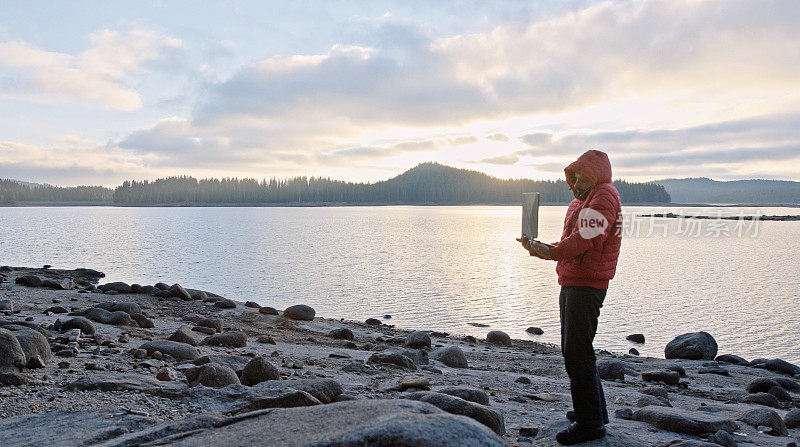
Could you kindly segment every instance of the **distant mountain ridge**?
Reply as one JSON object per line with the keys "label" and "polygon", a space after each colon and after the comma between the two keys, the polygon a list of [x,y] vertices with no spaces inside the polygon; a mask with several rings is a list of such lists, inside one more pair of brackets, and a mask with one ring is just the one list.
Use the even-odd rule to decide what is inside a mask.
{"label": "distant mountain ridge", "polygon": [[674,203],[730,204],[800,204],[800,182],[793,181],[757,179],[722,181],[702,177],[680,179],[672,178],[654,181],[650,183],[662,185],[670,195]]}

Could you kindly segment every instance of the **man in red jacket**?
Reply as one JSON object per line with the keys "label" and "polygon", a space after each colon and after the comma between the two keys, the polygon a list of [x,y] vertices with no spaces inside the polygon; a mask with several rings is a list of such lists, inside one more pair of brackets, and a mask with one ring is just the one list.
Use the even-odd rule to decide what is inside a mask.
{"label": "man in red jacket", "polygon": [[567,209],[561,240],[551,246],[524,238],[518,239],[532,256],[557,261],[556,269],[561,290],[559,298],[561,329],[561,348],[570,382],[574,410],[566,415],[574,423],[559,433],[555,437],[560,444],[569,445],[603,437],[608,417],[602,385],[596,367],[596,359],[592,343],[597,330],[599,312],[605,298],[609,282],[614,276],[621,244],[620,217],[621,204],[618,192],[611,182],[612,174],[610,163],[606,153],[590,149],[565,169],[566,180],[575,197]]}

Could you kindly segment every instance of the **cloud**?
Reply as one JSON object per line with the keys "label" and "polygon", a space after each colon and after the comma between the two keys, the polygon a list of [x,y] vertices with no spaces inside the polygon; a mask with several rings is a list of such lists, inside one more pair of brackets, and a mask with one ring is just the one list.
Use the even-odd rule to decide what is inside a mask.
{"label": "cloud", "polygon": [[509,137],[503,134],[497,133],[499,134],[493,134],[486,137],[489,141],[505,142],[509,141]]}
{"label": "cloud", "polygon": [[126,111],[139,110],[142,106],[142,97],[136,89],[135,78],[152,68],[172,64],[179,54],[182,44],[180,40],[152,30],[137,28],[123,32],[105,29],[89,35],[90,45],[86,50],[76,55],[47,51],[21,41],[10,41],[0,42],[0,66],[5,66],[11,70],[11,75],[5,80],[3,93],[19,98],[47,98],[53,96],[72,98],[82,102],[98,103],[110,108]]}

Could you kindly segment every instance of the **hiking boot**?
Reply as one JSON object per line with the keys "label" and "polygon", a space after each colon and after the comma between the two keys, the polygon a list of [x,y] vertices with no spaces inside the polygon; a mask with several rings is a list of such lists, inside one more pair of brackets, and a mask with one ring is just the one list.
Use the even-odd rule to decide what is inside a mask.
{"label": "hiking boot", "polygon": [[576,423],[572,423],[569,427],[561,431],[556,435],[556,439],[559,444],[566,445],[571,445],[586,442],[604,437],[606,433],[604,427],[602,426],[595,428],[585,428]]}
{"label": "hiking boot", "polygon": [[[571,422],[575,422],[575,414],[574,410],[568,410],[566,413],[566,418]],[[604,416],[603,420],[604,424],[608,424],[609,422],[607,415],[604,415]]]}

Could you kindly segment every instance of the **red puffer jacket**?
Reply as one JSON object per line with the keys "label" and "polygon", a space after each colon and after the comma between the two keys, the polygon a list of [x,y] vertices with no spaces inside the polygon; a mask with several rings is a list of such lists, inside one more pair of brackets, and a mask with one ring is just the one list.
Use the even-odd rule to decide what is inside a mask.
{"label": "red puffer jacket", "polygon": [[558,283],[564,286],[588,286],[607,290],[609,280],[614,277],[621,244],[621,202],[618,192],[611,182],[612,175],[611,166],[607,155],[603,152],[590,149],[564,170],[570,188],[574,188],[572,174],[580,173],[588,178],[593,185],[590,194],[583,200],[574,199],[570,204],[566,214],[561,240],[550,249],[550,254],[557,263]]}

